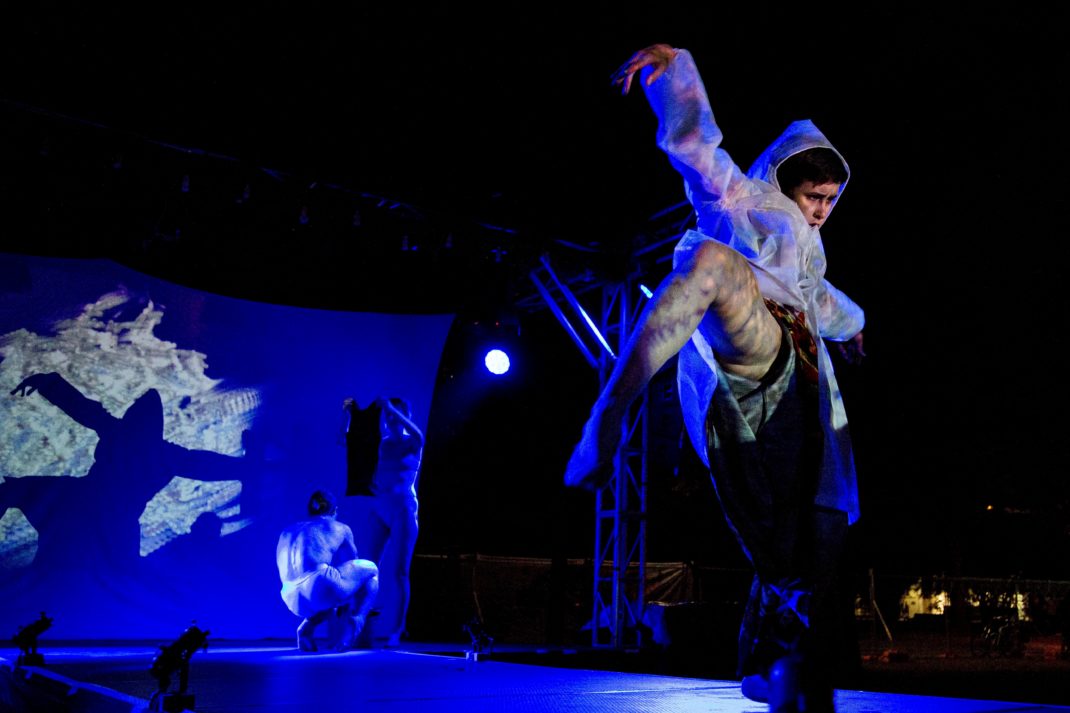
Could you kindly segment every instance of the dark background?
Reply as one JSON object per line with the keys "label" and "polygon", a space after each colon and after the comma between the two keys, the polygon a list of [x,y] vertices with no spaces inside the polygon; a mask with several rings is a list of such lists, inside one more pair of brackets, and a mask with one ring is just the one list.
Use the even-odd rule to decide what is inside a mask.
{"label": "dark background", "polygon": [[[44,4],[6,14],[0,23],[3,250],[35,254],[104,257],[191,287],[263,301],[329,309],[456,313],[427,430],[420,551],[589,557],[594,526],[592,496],[560,488],[562,469],[597,390],[597,377],[534,292],[528,275],[544,254],[571,284],[596,300],[599,285],[638,271],[651,286],[664,275],[666,263],[630,257],[687,213],[658,214],[683,200],[682,183],[654,144],[655,119],[641,96],[620,97],[608,77],[633,51],[657,41],[691,49],[703,74],[728,152],[745,168],[791,119],[812,118],[849,160],[853,178],[824,233],[830,280],[867,309],[867,363],[856,369],[837,362],[857,451],[863,514],[854,536],[858,563],[884,571],[1070,578],[1063,300],[1066,257],[1066,45],[1062,18],[1041,12],[860,9],[836,17],[814,5],[782,10],[668,3],[633,11],[616,4],[416,7],[358,4],[326,10],[296,3],[242,10],[169,3],[136,10]],[[665,457],[651,492],[650,559],[741,563],[687,443],[677,464]],[[508,377],[491,382],[469,358],[493,333],[512,342],[515,365]]]}

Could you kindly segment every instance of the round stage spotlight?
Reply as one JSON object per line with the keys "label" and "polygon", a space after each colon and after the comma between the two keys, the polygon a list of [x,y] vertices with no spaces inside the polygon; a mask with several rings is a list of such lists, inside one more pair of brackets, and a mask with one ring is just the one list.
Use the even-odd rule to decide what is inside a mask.
{"label": "round stage spotlight", "polygon": [[496,375],[502,375],[509,371],[510,365],[510,361],[508,355],[503,351],[499,349],[491,349],[485,354],[484,363],[488,371]]}

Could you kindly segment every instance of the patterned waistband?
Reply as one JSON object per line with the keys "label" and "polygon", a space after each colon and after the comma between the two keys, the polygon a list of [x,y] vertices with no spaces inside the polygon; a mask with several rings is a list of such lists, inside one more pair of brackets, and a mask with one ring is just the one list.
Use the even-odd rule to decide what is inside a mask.
{"label": "patterned waistband", "polygon": [[807,381],[814,384],[818,384],[818,367],[817,346],[814,338],[807,325],[805,314],[791,307],[783,305],[765,297],[765,303],[768,309],[775,319],[787,328],[792,340],[797,359],[797,372]]}

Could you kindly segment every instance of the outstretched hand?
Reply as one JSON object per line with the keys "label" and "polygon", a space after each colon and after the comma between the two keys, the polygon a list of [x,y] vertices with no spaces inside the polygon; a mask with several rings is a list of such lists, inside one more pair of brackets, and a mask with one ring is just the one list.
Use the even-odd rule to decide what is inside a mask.
{"label": "outstretched hand", "polygon": [[10,395],[28,396],[35,392],[40,386],[43,381],[47,378],[48,374],[33,374],[20,382],[10,393]]}
{"label": "outstretched hand", "polygon": [[862,360],[866,355],[863,348],[863,334],[860,332],[849,340],[845,342],[838,343],[837,346],[841,354],[847,363],[853,365],[857,365],[861,364]]}
{"label": "outstretched hand", "polygon": [[622,87],[622,94],[628,94],[632,85],[633,75],[648,66],[652,66],[653,70],[646,79],[646,85],[648,86],[661,76],[666,71],[678,52],[668,44],[655,44],[637,52],[611,76],[613,85]]}
{"label": "outstretched hand", "polygon": [[613,475],[615,467],[614,460],[619,447],[622,434],[622,420],[618,417],[611,417],[597,407],[586,424],[580,441],[574,449],[566,467],[564,481],[566,486],[596,491],[607,483]]}

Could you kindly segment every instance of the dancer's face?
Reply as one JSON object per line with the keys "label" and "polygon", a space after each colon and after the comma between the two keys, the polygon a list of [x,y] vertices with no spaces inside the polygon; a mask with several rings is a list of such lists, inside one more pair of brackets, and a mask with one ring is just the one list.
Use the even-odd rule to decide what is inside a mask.
{"label": "dancer's face", "polygon": [[791,191],[790,196],[796,203],[802,212],[808,224],[812,227],[821,227],[827,219],[839,197],[841,184],[831,183],[815,184],[811,181],[805,181]]}

